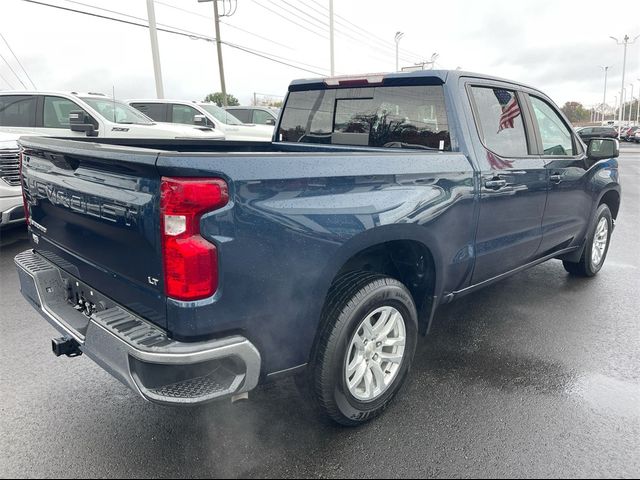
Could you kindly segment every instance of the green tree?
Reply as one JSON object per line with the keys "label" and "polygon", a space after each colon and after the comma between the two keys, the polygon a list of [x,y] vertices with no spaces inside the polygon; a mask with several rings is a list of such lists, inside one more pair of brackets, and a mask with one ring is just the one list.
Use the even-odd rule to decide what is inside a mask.
{"label": "green tree", "polygon": [[588,122],[590,119],[590,114],[589,110],[585,109],[581,103],[573,101],[574,102],[566,102],[562,109],[562,110],[569,120],[573,123]]}
{"label": "green tree", "polygon": [[[223,96],[222,92],[217,92],[209,94],[205,97],[204,102],[210,102],[214,103],[220,107],[222,107],[223,103]],[[232,95],[227,93],[227,106],[238,106],[241,104],[236,97]]]}

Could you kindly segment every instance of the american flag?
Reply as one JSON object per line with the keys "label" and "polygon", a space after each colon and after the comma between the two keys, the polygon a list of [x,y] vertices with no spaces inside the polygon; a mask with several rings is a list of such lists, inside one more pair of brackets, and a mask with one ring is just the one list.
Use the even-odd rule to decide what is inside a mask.
{"label": "american flag", "polygon": [[492,169],[500,170],[513,168],[513,161],[511,160],[501,158],[489,151],[487,151],[487,159]]}
{"label": "american flag", "polygon": [[494,93],[502,108],[502,113],[499,120],[499,127],[498,132],[499,132],[507,128],[514,128],[514,120],[519,116],[521,112],[515,95],[507,90],[495,89]]}

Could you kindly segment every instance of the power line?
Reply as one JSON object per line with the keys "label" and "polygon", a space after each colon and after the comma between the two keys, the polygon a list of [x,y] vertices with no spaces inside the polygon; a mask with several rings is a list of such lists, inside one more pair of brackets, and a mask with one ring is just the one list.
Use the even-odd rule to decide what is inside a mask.
{"label": "power line", "polygon": [[[328,36],[299,23],[289,17],[262,4],[255,0],[252,0],[255,4],[265,9],[278,16],[278,17],[296,25],[308,32],[313,33],[321,38],[328,39]],[[347,38],[364,44],[370,47],[368,43],[361,40],[345,32],[337,30],[337,33]],[[300,18],[317,28],[322,28],[318,26],[285,8],[278,6],[282,11],[288,14],[294,15],[298,18]],[[370,57],[386,63],[387,59],[371,54],[365,54]],[[388,54],[391,55],[390,51]]]}
{"label": "power line", "polygon": [[1,79],[13,90],[16,88],[0,73],[0,79]]}
{"label": "power line", "polygon": [[[390,49],[395,49],[386,40],[382,38],[339,15],[335,13],[336,23],[340,23],[346,27],[348,25],[362,32],[361,35],[365,35],[381,44],[382,47]],[[308,0],[324,10],[326,15],[328,15],[328,8],[315,0]],[[412,56],[422,60],[424,56],[411,51],[405,50],[406,53]],[[298,0],[305,6],[319,13],[319,11],[301,0]],[[414,61],[412,60],[403,59],[406,61]]]}
{"label": "power line", "polygon": [[[94,13],[46,3],[35,0],[21,0],[25,2],[53,8],[94,17],[118,22],[134,26],[145,28],[149,28],[148,25],[108,16]],[[262,58],[300,70],[319,75],[323,75],[321,73],[273,58],[275,55],[257,51],[248,47],[223,41],[220,42],[228,46]],[[177,27],[170,27],[176,29],[172,30],[164,28],[159,28],[156,30],[193,39],[205,40],[211,42],[216,39],[192,32],[188,33],[186,30],[178,31]],[[298,63],[295,60],[290,60]]]}
{"label": "power line", "polygon": [[25,90],[27,90],[27,88],[23,81],[22,80],[17,74],[13,68],[10,64],[2,54],[0,54],[0,58],[5,62],[11,71],[18,80],[22,85]]}
{"label": "power line", "polygon": [[286,0],[281,0],[281,2],[287,5],[293,9],[299,12],[305,16],[311,18],[314,22],[310,22],[302,17],[297,15],[293,12],[289,11],[283,7],[280,7],[284,10],[310,23],[314,24],[316,23],[323,27],[327,29],[329,28],[328,22],[321,21],[321,20],[305,11],[290,3]]}
{"label": "power line", "polygon": [[255,0],[252,0],[255,4],[269,11],[279,17],[290,22],[291,23],[296,25],[306,31],[314,34],[322,38],[328,39],[328,36],[318,32],[293,20],[288,17],[284,16],[280,13],[260,3]]}
{"label": "power line", "polygon": [[[219,22],[229,27],[243,32],[247,34],[287,49],[292,50],[291,46],[287,45],[281,43],[260,35],[250,31],[229,23],[222,21]],[[211,17],[191,10],[190,10],[156,0],[155,1],[156,4],[164,6],[170,8],[195,16],[211,21]]]}
{"label": "power line", "polygon": [[9,43],[2,33],[0,33],[0,36],[6,45],[18,64],[29,80],[35,89],[37,89],[37,88],[35,84],[22,64],[11,47]]}
{"label": "power line", "polygon": [[[293,12],[288,9],[281,6],[282,10],[303,20],[304,20],[318,28],[328,28],[329,24],[326,22],[292,4],[286,0],[282,0],[280,1],[298,12],[310,18],[319,25],[308,20]],[[360,33],[347,27],[347,31],[335,28],[336,33],[344,37],[367,46],[368,48],[372,49],[371,40]],[[391,46],[387,44],[382,45],[389,50],[388,52],[379,52],[384,55],[388,55],[390,56],[395,53],[395,49]],[[370,57],[382,61],[387,61],[387,60],[379,56],[369,54]],[[324,17],[328,14],[309,7],[309,10],[313,10]],[[412,62],[414,61],[403,57],[403,61]],[[303,3],[303,6],[310,7],[309,5]],[[354,36],[359,34],[361,38]]]}

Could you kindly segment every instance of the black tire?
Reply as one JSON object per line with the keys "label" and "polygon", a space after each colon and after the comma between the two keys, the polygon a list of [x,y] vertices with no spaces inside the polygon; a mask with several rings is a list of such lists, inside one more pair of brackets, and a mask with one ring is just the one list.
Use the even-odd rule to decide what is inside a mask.
{"label": "black tire", "polygon": [[[581,259],[577,262],[573,262],[563,261],[563,265],[566,271],[573,276],[588,277],[593,277],[600,271],[605,262],[610,244],[611,236],[613,229],[613,219],[609,207],[605,204],[601,204],[596,211],[595,219],[587,237],[585,247]],[[608,231],[605,249],[601,259],[597,264],[592,261],[593,256],[594,240],[599,223],[604,217],[607,221]]]}
{"label": "black tire", "polygon": [[[322,329],[305,382],[322,414],[340,424],[346,426],[357,426],[374,418],[384,411],[400,389],[408,374],[415,352],[417,337],[417,312],[411,294],[401,282],[386,276],[365,272],[351,272],[338,279],[330,290],[323,313]],[[350,392],[345,380],[345,369],[349,354],[349,348],[358,328],[367,317],[381,307],[392,307],[400,313],[405,324],[406,338],[404,353],[395,377],[384,392],[374,399],[366,402],[360,401]]]}

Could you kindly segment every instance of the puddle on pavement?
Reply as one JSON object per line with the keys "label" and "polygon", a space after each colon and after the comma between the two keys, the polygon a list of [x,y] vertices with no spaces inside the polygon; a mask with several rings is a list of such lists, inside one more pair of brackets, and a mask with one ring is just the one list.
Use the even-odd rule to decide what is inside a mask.
{"label": "puddle on pavement", "polygon": [[570,393],[580,397],[592,407],[618,416],[633,417],[640,417],[640,384],[633,381],[618,379],[600,374],[593,374],[578,379]]}

